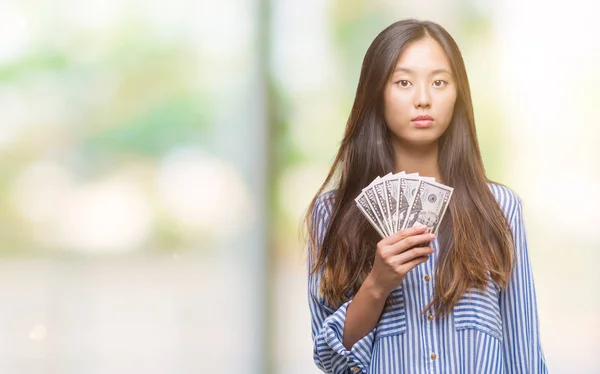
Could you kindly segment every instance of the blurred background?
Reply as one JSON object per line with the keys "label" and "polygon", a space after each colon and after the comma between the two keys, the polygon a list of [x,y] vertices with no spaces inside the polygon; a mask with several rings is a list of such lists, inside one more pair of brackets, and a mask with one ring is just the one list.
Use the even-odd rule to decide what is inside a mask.
{"label": "blurred background", "polygon": [[353,100],[363,56],[375,36],[393,21],[411,17],[439,22],[455,37],[464,55],[472,88],[480,143],[489,177],[512,187],[523,199],[546,359],[552,373],[600,373],[600,230],[599,99],[600,31],[595,2],[584,0],[540,3],[514,0],[377,0],[200,0],[143,1],[135,0],[1,0],[0,7],[0,372],[5,373],[283,373],[319,373],[313,363],[306,289],[305,247],[300,220],[334,158]]}

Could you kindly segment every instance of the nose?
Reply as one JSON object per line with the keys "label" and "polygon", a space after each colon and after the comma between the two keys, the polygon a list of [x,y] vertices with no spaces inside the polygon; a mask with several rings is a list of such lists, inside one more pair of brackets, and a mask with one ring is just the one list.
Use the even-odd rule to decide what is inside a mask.
{"label": "nose", "polygon": [[420,86],[415,92],[414,103],[414,104],[416,108],[429,108],[431,105],[431,101],[430,94],[427,87]]}

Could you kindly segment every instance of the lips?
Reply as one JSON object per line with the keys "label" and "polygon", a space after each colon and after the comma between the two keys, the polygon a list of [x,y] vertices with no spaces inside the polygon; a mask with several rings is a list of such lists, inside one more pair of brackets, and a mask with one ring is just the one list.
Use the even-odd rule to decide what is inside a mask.
{"label": "lips", "polygon": [[426,120],[433,121],[433,118],[431,116],[427,115],[420,115],[418,116],[413,118],[412,121],[421,121]]}
{"label": "lips", "polygon": [[414,123],[416,127],[422,128],[426,128],[432,126],[433,122],[433,118],[431,116],[427,115],[420,115],[412,119],[412,123]]}

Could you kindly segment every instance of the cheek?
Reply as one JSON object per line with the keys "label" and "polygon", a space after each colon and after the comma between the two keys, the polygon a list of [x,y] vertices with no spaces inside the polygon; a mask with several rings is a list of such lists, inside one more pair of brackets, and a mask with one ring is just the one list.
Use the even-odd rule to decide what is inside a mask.
{"label": "cheek", "polygon": [[410,99],[406,95],[402,95],[398,93],[389,93],[386,97],[384,102],[386,119],[390,122],[397,123],[404,120],[410,116],[410,111],[412,103]]}
{"label": "cheek", "polygon": [[439,108],[441,112],[437,115],[439,115],[441,119],[442,117],[444,122],[449,122],[453,116],[453,112],[455,103],[455,96],[450,96],[452,97],[443,98],[445,99],[441,101],[441,104]]}

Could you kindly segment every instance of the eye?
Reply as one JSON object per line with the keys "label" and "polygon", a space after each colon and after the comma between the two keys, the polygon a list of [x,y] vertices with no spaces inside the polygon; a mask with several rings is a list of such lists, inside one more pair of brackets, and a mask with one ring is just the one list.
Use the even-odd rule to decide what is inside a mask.
{"label": "eye", "polygon": [[408,87],[412,84],[408,81],[406,80],[400,80],[395,83],[399,85],[402,87]]}
{"label": "eye", "polygon": [[449,83],[443,80],[436,80],[435,82],[434,80],[433,86],[436,87],[441,88],[439,87],[443,87]]}

